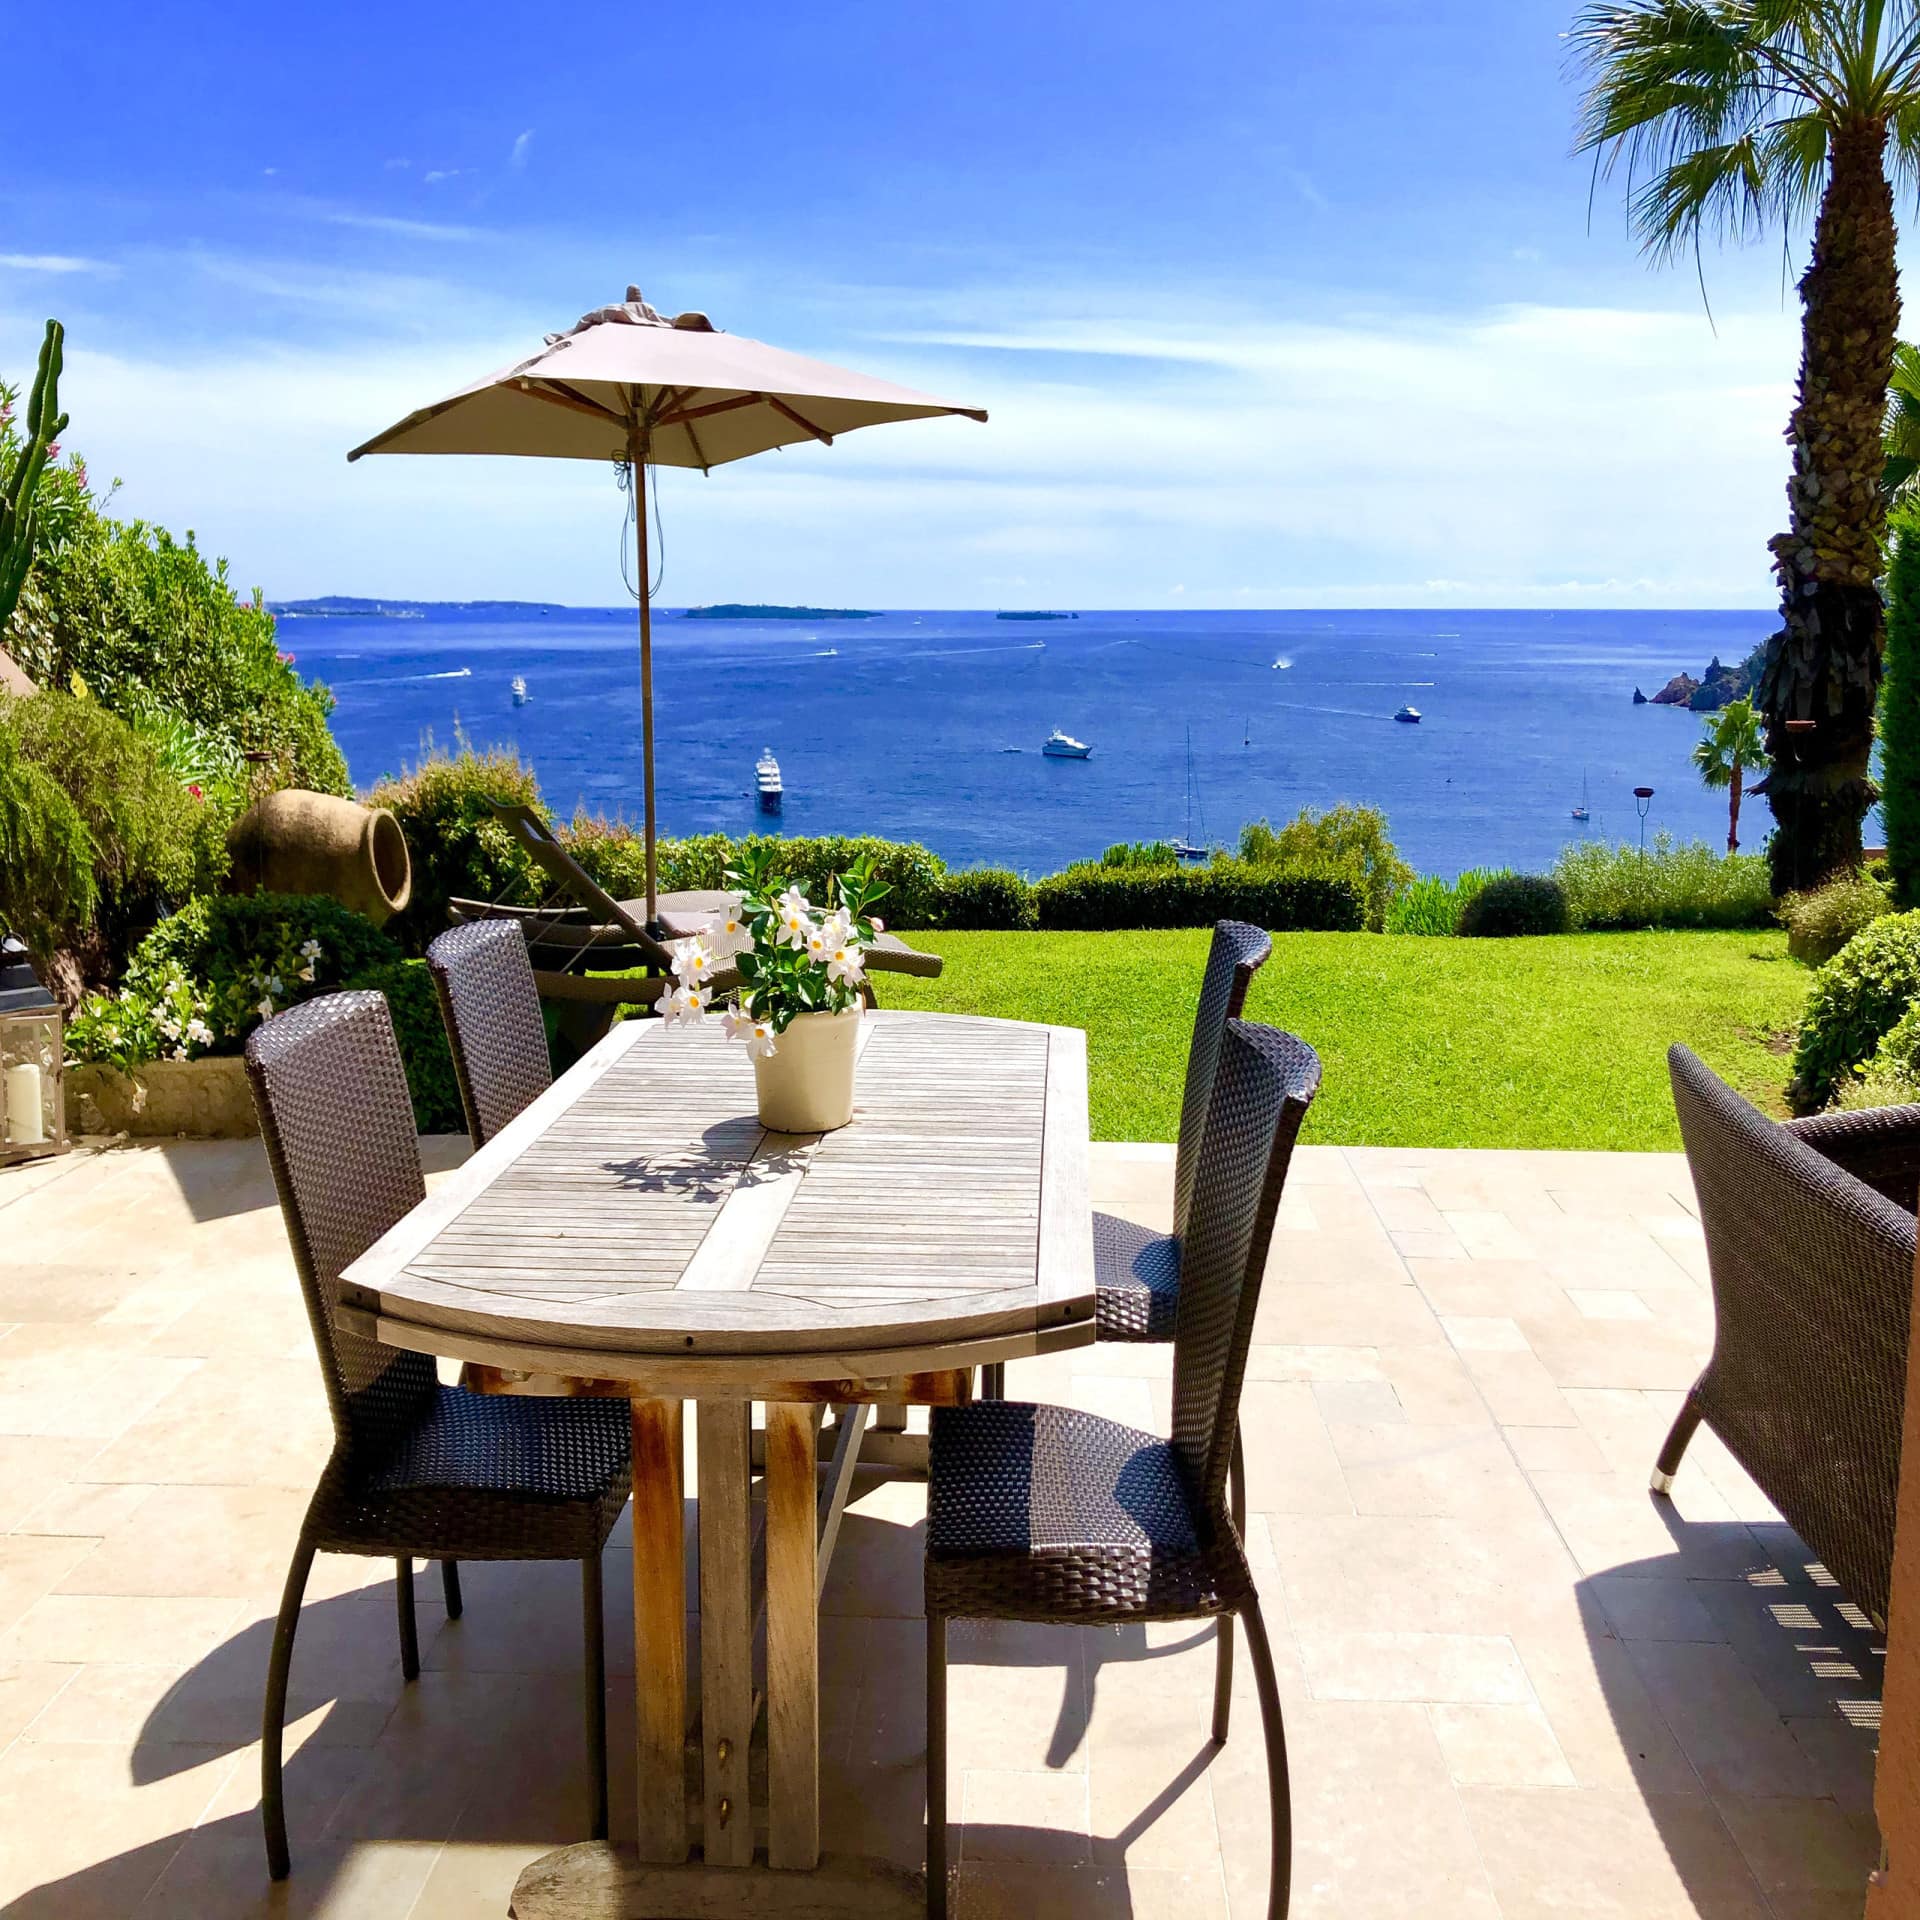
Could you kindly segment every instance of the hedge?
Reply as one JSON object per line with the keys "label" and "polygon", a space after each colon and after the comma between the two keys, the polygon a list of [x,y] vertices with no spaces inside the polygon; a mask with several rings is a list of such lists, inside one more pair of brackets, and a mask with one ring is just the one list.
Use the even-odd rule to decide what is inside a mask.
{"label": "hedge", "polygon": [[1221,860],[1192,869],[1111,869],[1083,865],[1041,880],[1034,890],[1038,927],[1049,932],[1209,926],[1222,919],[1242,920],[1272,931],[1360,931],[1366,925],[1367,901],[1364,877],[1351,867],[1253,867],[1239,860]]}

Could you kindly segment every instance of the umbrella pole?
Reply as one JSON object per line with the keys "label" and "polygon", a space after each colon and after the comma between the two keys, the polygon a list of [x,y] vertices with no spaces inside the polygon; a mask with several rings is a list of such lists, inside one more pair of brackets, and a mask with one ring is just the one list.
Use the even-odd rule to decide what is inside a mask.
{"label": "umbrella pole", "polygon": [[651,653],[650,596],[646,476],[646,433],[637,419],[630,424],[628,447],[635,505],[639,595],[639,621],[643,740],[644,829],[646,920],[649,931],[658,935],[656,900],[656,816],[653,689]]}

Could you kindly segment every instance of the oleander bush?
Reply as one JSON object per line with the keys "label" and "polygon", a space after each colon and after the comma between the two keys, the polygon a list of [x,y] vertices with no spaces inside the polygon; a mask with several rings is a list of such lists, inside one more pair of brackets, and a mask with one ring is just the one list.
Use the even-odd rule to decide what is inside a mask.
{"label": "oleander bush", "polygon": [[1869,924],[1893,911],[1891,892],[1884,875],[1865,869],[1840,875],[1818,889],[1782,896],[1776,914],[1787,930],[1789,954],[1813,968],[1826,964]]}
{"label": "oleander bush", "polygon": [[1787,1098],[1796,1113],[1817,1112],[1854,1070],[1867,1063],[1920,997],[1920,910],[1881,918],[1856,934],[1840,952],[1814,974],[1800,1026]]}
{"label": "oleander bush", "polygon": [[1565,894],[1574,927],[1582,931],[1754,927],[1767,925],[1773,915],[1770,870],[1764,856],[1720,853],[1700,840],[1679,845],[1663,831],[1645,852],[1630,843],[1583,842],[1565,847],[1552,872]]}
{"label": "oleander bush", "polygon": [[1541,875],[1506,874],[1489,880],[1463,903],[1456,929],[1462,937],[1485,938],[1554,935],[1569,931],[1570,920],[1567,896],[1555,878]]}
{"label": "oleander bush", "polygon": [[1378,809],[1342,803],[1322,813],[1308,808],[1277,830],[1264,820],[1245,825],[1240,835],[1239,858],[1254,868],[1350,866],[1360,873],[1365,903],[1365,927],[1383,932],[1392,902],[1415,878],[1413,870],[1398,854],[1390,838],[1385,814]]}
{"label": "oleander bush", "polygon": [[378,783],[365,797],[367,804],[392,811],[409,845],[413,888],[406,908],[387,923],[388,930],[407,952],[418,955],[449,923],[452,896],[521,905],[535,903],[542,895],[536,865],[492,813],[495,802],[524,804],[546,817],[535,774],[510,748],[475,750],[464,735],[458,734],[451,754],[428,741],[418,764]]}
{"label": "oleander bush", "polygon": [[1364,877],[1352,865],[1255,866],[1243,861],[1219,859],[1201,868],[1109,869],[1089,864],[1044,878],[1033,888],[1038,927],[1050,931],[1209,926],[1222,919],[1239,919],[1275,932],[1303,930],[1358,931],[1366,927],[1367,891]]}
{"label": "oleander bush", "polygon": [[942,881],[937,925],[945,930],[1028,931],[1038,927],[1038,912],[1034,887],[1018,874],[1005,869],[979,868],[947,872]]}
{"label": "oleander bush", "polygon": [[1419,876],[1396,896],[1387,912],[1385,932],[1422,936],[1453,936],[1458,932],[1461,913],[1469,900],[1475,897],[1492,879],[1506,877],[1508,869],[1467,869],[1450,882],[1437,876]]}
{"label": "oleander bush", "polygon": [[86,988],[104,985],[114,977],[139,939],[170,907],[217,883],[227,867],[223,820],[218,811],[168,773],[153,745],[97,702],[58,692],[0,702],[0,830],[21,852],[0,862],[0,917],[47,963],[55,989],[70,1007]]}

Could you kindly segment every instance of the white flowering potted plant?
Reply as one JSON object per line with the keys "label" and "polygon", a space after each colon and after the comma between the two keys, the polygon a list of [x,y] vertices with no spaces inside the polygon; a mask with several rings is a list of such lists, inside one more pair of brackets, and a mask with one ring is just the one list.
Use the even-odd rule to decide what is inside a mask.
{"label": "white flowering potted plant", "polygon": [[731,889],[705,935],[682,940],[673,947],[675,983],[659,1004],[668,1023],[698,1023],[711,1010],[712,988],[706,983],[730,966],[742,982],[720,1015],[728,1037],[741,1040],[754,1064],[759,1118],[770,1131],[818,1133],[849,1124],[853,1114],[854,1082],[867,953],[885,924],[871,909],[890,889],[873,878],[870,859],[860,858],[830,883],[831,904],[816,904],[795,884],[777,873],[778,843],[744,846],[725,877]]}

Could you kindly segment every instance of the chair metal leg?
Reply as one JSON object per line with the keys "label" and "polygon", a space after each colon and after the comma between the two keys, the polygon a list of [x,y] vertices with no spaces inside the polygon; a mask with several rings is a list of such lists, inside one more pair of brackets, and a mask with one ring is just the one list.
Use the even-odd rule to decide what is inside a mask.
{"label": "chair metal leg", "polygon": [[986,1363],[981,1368],[979,1399],[984,1400],[1002,1401],[1005,1396],[1005,1362]]}
{"label": "chair metal leg", "polygon": [[1704,1416],[1690,1395],[1673,1423],[1650,1477],[1650,1487],[1653,1492],[1662,1496],[1670,1494],[1683,1454]]}
{"label": "chair metal leg", "polygon": [[457,1560],[447,1559],[440,1562],[447,1617],[451,1620],[459,1619],[463,1611],[463,1601]]}
{"label": "chair metal leg", "polygon": [[1257,1599],[1248,1599],[1241,1611],[1260,1701],[1269,1775],[1271,1850],[1268,1920],[1285,1920],[1290,1902],[1291,1838],[1290,1788],[1283,1720],[1271,1650]]}
{"label": "chair metal leg", "polygon": [[947,1637],[945,1616],[929,1613],[927,1619],[926,1699],[927,1771],[926,1911],[929,1920],[947,1920],[947,1852]]}
{"label": "chair metal leg", "polygon": [[272,1641],[263,1710],[261,1778],[262,1819],[270,1876],[275,1881],[285,1880],[291,1870],[282,1791],[282,1746],[290,1663],[304,1591],[316,1549],[303,1532],[289,1568]]}
{"label": "chair metal leg", "polygon": [[606,1733],[604,1615],[601,1553],[597,1551],[582,1558],[582,1586],[585,1652],[585,1722],[590,1774],[592,1785],[591,1838],[602,1841],[608,1837],[609,1801]]}
{"label": "chair metal leg", "polygon": [[[1228,1736],[1232,1690],[1234,1629],[1233,1614],[1220,1615],[1217,1623],[1216,1670],[1212,1728],[1212,1738],[1215,1744],[1224,1744]],[[1247,1521],[1244,1453],[1241,1427],[1236,1423],[1229,1469],[1229,1505],[1235,1530],[1244,1547]]]}
{"label": "chair metal leg", "polygon": [[398,1622],[404,1681],[411,1682],[417,1679],[420,1670],[415,1610],[412,1557],[401,1557],[396,1560],[396,1587]]}

